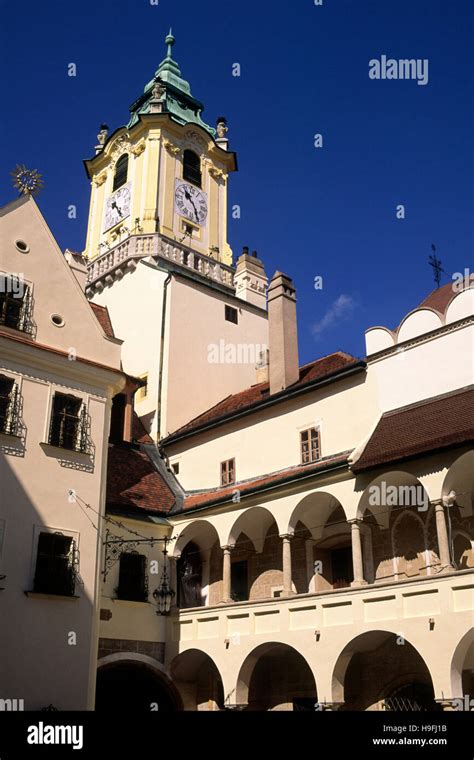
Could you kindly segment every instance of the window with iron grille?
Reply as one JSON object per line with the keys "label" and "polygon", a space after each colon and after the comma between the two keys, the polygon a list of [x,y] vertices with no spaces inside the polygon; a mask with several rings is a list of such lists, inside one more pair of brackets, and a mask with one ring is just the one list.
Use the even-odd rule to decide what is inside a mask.
{"label": "window with iron grille", "polygon": [[146,570],[146,564],[147,560],[146,556],[135,552],[122,552],[120,557],[119,572],[119,582],[117,590],[117,597],[122,600],[139,601],[147,601],[148,597],[148,580]]}
{"label": "window with iron grille", "polygon": [[9,274],[0,274],[0,325],[19,330],[30,332],[30,317],[31,295],[29,287],[19,277]]}
{"label": "window with iron grille", "polygon": [[201,163],[200,158],[197,154],[190,150],[185,150],[183,154],[183,179],[188,181],[201,188],[202,181],[201,168]]}
{"label": "window with iron grille", "polygon": [[231,322],[235,324],[238,324],[238,313],[237,309],[228,305],[225,305],[225,320]]}
{"label": "window with iron grille", "polygon": [[119,188],[127,182],[128,172],[128,163],[129,159],[128,154],[123,154],[118,160],[116,164],[115,169],[113,185],[113,192]]}
{"label": "window with iron grille", "polygon": [[321,449],[320,432],[317,428],[312,428],[300,433],[301,440],[301,460],[302,464],[314,462],[321,458]]}
{"label": "window with iron grille", "polygon": [[87,453],[88,448],[87,425],[87,409],[82,399],[74,396],[60,393],[55,393],[53,400],[49,439],[49,444],[55,446],[80,452]]}
{"label": "window with iron grille", "polygon": [[235,483],[235,459],[231,459],[225,461],[221,463],[221,485],[223,486]]}
{"label": "window with iron grille", "polygon": [[34,591],[40,593],[53,594],[67,596],[73,596],[75,592],[75,586],[77,574],[77,552],[74,539],[61,533],[41,532],[39,536],[34,583]]}
{"label": "window with iron grille", "polygon": [[0,375],[0,432],[9,435],[17,435],[19,426],[19,391],[18,386],[12,378]]}

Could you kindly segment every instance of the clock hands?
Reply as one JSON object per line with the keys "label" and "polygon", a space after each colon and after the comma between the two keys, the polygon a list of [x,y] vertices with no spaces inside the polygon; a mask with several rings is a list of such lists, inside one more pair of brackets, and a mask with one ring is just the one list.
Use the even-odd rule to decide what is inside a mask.
{"label": "clock hands", "polygon": [[193,207],[196,219],[196,221],[199,221],[199,216],[191,195],[185,186],[184,189],[185,196],[190,202]]}
{"label": "clock hands", "polygon": [[111,204],[111,208],[116,210],[121,217],[123,216],[121,208],[117,205],[116,201],[114,199]]}

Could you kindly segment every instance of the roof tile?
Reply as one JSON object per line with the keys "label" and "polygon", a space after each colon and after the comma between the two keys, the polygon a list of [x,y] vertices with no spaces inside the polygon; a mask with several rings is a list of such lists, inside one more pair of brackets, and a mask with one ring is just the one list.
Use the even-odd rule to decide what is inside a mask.
{"label": "roof tile", "polygon": [[383,415],[358,460],[350,467],[355,473],[383,464],[398,461],[434,450],[462,444],[474,440],[474,387],[470,387],[427,400],[399,409],[388,412]]}

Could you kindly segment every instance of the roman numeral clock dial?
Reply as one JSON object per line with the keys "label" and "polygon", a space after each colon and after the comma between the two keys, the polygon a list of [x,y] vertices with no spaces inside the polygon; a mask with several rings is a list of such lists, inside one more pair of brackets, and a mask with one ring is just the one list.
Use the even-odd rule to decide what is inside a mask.
{"label": "roman numeral clock dial", "polygon": [[180,181],[176,183],[175,194],[175,209],[179,214],[189,220],[200,224],[204,224],[207,218],[208,210],[206,193],[194,186],[185,182]]}
{"label": "roman numeral clock dial", "polygon": [[130,215],[131,183],[128,183],[117,190],[108,197],[106,201],[104,221],[103,231],[106,231]]}

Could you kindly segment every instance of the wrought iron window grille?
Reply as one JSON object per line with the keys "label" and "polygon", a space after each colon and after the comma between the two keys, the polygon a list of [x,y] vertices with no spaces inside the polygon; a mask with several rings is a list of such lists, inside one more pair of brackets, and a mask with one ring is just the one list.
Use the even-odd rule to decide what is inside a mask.
{"label": "wrought iron window grille", "polygon": [[18,384],[12,379],[0,374],[0,433],[15,436],[20,435],[21,426],[20,422],[21,418],[21,399]]}
{"label": "wrought iron window grille", "polygon": [[37,593],[43,593],[51,595],[74,596],[79,573],[79,552],[75,539],[60,532],[42,532],[39,537],[33,590]]}

